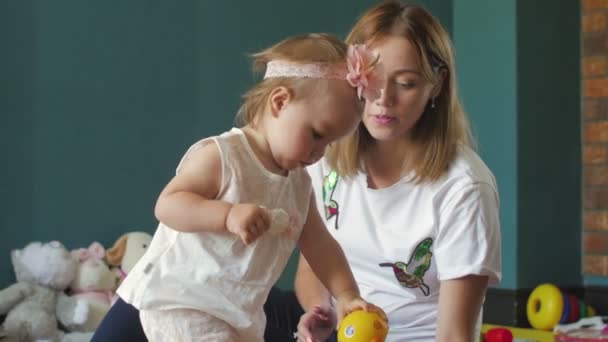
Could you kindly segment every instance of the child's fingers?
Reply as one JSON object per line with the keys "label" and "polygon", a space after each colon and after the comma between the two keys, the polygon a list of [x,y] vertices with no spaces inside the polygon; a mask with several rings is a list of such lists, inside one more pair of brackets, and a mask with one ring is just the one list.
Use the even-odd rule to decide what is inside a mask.
{"label": "child's fingers", "polygon": [[364,310],[370,312],[374,312],[381,316],[385,322],[388,322],[388,319],[385,312],[379,307],[375,305],[370,303],[366,303]]}
{"label": "child's fingers", "polygon": [[359,310],[363,310],[369,312],[374,312],[381,316],[382,319],[386,322],[388,322],[388,319],[384,311],[379,307],[373,304],[366,302],[362,299],[358,299],[353,301],[348,305],[346,307],[344,311],[344,316],[345,316],[355,311]]}
{"label": "child's fingers", "polygon": [[246,231],[242,233],[241,238],[242,242],[246,245],[250,244],[253,240],[252,235],[247,231]]}
{"label": "child's fingers", "polygon": [[367,306],[368,303],[362,300],[358,299],[351,302],[347,305],[344,308],[344,315],[347,315],[355,311],[361,310],[368,311]]}
{"label": "child's fingers", "polygon": [[255,237],[255,229],[251,227],[253,226],[249,226],[244,230],[243,235],[243,239],[246,245],[247,244],[248,244],[255,240],[254,235]]}
{"label": "child's fingers", "polygon": [[248,227],[247,231],[250,233],[250,240],[252,241],[256,239],[265,231],[263,226],[256,220],[254,220]]}
{"label": "child's fingers", "polygon": [[263,225],[267,227],[270,227],[271,223],[271,217],[270,213],[266,210],[261,210],[259,216],[262,221]]}
{"label": "child's fingers", "polygon": [[269,226],[270,225],[266,224],[262,216],[258,216],[256,219],[255,224],[257,229],[259,233],[265,232],[268,230]]}

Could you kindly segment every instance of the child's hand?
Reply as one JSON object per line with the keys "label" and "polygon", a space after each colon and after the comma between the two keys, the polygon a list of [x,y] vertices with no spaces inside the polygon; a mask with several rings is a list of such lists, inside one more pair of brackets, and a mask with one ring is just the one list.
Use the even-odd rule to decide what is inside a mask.
{"label": "child's hand", "polygon": [[228,231],[239,236],[244,244],[250,244],[269,229],[270,223],[270,217],[265,209],[253,204],[234,204],[230,210],[226,219],[226,227]]}
{"label": "child's hand", "polygon": [[345,293],[347,294],[340,295],[337,299],[336,305],[338,317],[338,321],[342,320],[345,316],[354,311],[359,310],[369,311],[378,313],[384,320],[388,325],[388,320],[386,315],[384,311],[379,307],[373,304],[369,303],[362,299],[359,295],[351,293]]}

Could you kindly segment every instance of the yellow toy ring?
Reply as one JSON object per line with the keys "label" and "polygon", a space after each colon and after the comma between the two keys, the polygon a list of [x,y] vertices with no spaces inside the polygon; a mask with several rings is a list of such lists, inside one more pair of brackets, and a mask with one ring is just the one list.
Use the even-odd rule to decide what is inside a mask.
{"label": "yellow toy ring", "polygon": [[551,330],[555,325],[559,323],[564,307],[563,299],[560,289],[549,283],[537,286],[530,295],[527,302],[527,315],[529,323],[536,329],[547,330]]}

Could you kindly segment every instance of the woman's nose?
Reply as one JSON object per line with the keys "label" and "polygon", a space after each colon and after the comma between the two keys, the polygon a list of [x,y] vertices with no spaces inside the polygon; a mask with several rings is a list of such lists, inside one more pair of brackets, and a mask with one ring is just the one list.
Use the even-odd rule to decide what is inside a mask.
{"label": "woman's nose", "polygon": [[380,96],[375,100],[375,104],[382,107],[388,107],[392,105],[392,93],[389,88],[390,87],[386,86],[380,89]]}

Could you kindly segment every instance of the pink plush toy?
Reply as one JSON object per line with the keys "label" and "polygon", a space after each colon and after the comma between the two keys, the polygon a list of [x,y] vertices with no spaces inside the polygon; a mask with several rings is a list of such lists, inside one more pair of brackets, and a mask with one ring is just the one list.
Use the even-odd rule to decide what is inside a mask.
{"label": "pink plush toy", "polygon": [[95,330],[111,306],[113,297],[118,283],[118,279],[115,273],[111,271],[109,267],[104,261],[105,251],[104,247],[99,242],[93,242],[87,249],[81,248],[71,252],[78,262],[78,266],[76,276],[69,286],[69,292],[72,297],[86,300],[89,307],[89,314],[85,323],[67,327],[72,331],[95,331]]}

